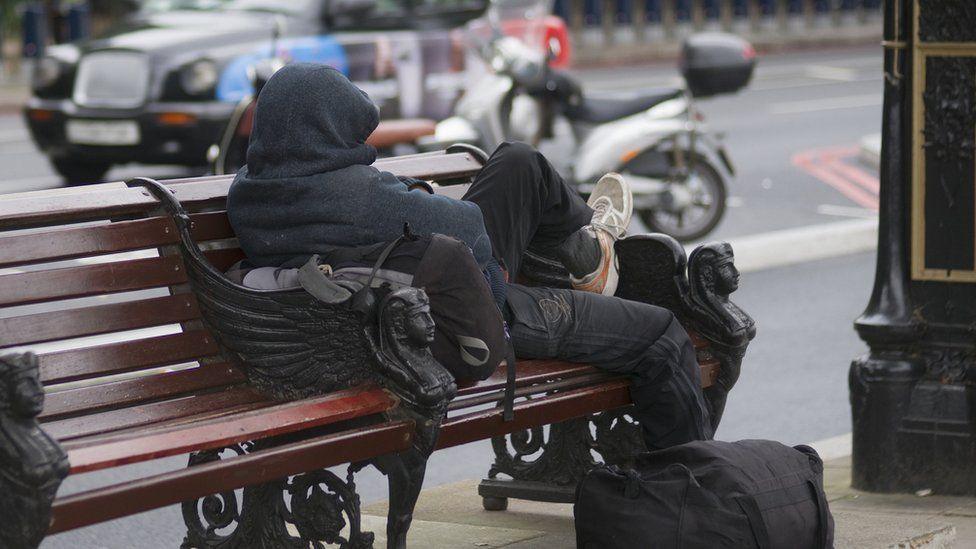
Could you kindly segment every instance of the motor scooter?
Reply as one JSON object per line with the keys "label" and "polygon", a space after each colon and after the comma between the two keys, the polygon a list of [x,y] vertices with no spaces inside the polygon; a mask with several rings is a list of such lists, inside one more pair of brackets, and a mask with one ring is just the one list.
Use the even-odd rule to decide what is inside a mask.
{"label": "motor scooter", "polygon": [[727,195],[726,177],[736,173],[728,154],[719,139],[707,131],[702,114],[695,107],[695,98],[737,91],[749,83],[755,64],[755,52],[747,42],[729,34],[714,33],[691,36],[685,41],[681,66],[687,84],[683,87],[647,89],[626,98],[598,98],[587,96],[574,76],[551,67],[549,61],[559,55],[552,43],[548,52],[539,52],[525,44],[533,42],[503,35],[495,30],[487,41],[469,50],[479,52],[487,69],[467,88],[456,106],[454,116],[439,123],[433,135],[419,140],[421,150],[435,150],[454,143],[467,142],[489,151],[504,141],[523,141],[536,145],[542,140],[553,137],[556,120],[565,120],[571,129],[574,146],[567,176],[585,196],[605,172],[622,172],[634,192],[634,212],[650,231],[666,233],[683,242],[697,240],[710,232],[723,217]]}

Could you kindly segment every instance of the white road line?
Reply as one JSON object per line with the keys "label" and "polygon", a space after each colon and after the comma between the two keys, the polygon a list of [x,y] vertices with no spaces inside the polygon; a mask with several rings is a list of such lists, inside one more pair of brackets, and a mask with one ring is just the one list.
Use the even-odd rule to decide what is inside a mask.
{"label": "white road line", "polygon": [[809,100],[775,103],[771,105],[769,112],[774,115],[793,114],[841,109],[856,108],[881,105],[883,98],[881,93],[873,94]]}
{"label": "white road line", "polygon": [[852,81],[856,79],[858,75],[857,69],[818,65],[811,65],[806,67],[804,71],[807,76],[821,79],[843,81]]}
{"label": "white road line", "polygon": [[852,433],[848,433],[814,442],[807,444],[815,449],[823,461],[846,457],[852,455]]}
{"label": "white road line", "polygon": [[844,217],[868,219],[874,219],[878,217],[878,212],[870,209],[846,206],[823,204],[817,207],[817,212],[823,215],[828,215],[840,217]]}
{"label": "white road line", "polygon": [[[752,272],[876,250],[878,219],[858,219],[789,229],[728,239],[733,248],[737,268],[742,272]],[[688,246],[687,251],[693,250],[695,246]]]}

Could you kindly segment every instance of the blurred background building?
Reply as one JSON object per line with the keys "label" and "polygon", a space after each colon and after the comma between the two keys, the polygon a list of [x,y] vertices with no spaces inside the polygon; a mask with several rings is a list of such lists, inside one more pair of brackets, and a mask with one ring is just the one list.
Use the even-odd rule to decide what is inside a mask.
{"label": "blurred background building", "polygon": [[[881,0],[555,0],[552,13],[567,22],[579,64],[586,65],[611,60],[618,62],[639,62],[656,57],[672,57],[678,52],[678,38],[695,31],[721,29],[742,35],[764,52],[794,46],[840,45],[877,39],[881,37],[880,8]],[[45,45],[69,41],[100,33],[114,21],[138,9],[145,0],[3,0],[0,4],[4,60],[15,65],[18,57],[35,57]]]}

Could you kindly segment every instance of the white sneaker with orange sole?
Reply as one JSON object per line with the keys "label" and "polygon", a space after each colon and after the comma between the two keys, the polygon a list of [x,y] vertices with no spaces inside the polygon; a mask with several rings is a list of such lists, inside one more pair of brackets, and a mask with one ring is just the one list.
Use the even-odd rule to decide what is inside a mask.
{"label": "white sneaker with orange sole", "polygon": [[632,216],[633,200],[631,189],[622,175],[615,173],[608,173],[599,180],[587,202],[594,212],[591,222],[586,228],[593,233],[601,248],[602,258],[597,269],[581,278],[570,276],[573,289],[611,296],[615,293],[619,279],[619,273],[614,243],[625,235]]}

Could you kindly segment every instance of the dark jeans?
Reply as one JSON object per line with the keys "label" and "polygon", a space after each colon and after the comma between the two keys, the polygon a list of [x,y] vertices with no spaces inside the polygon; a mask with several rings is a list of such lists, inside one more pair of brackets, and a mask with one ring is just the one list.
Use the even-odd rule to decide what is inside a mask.
{"label": "dark jeans", "polygon": [[[642,424],[648,449],[663,448],[691,441],[712,438],[707,409],[702,395],[700,373],[693,346],[687,334],[670,311],[650,305],[585,292],[509,284],[506,316],[517,355],[523,358],[551,358],[591,364],[602,369],[631,376],[636,419]],[[510,279],[516,278],[525,251],[530,249],[542,252],[557,246],[568,236],[589,222],[592,212],[575,191],[567,185],[544,157],[528,145],[507,142],[497,148],[463,199],[479,204],[495,254],[508,268]]]}

